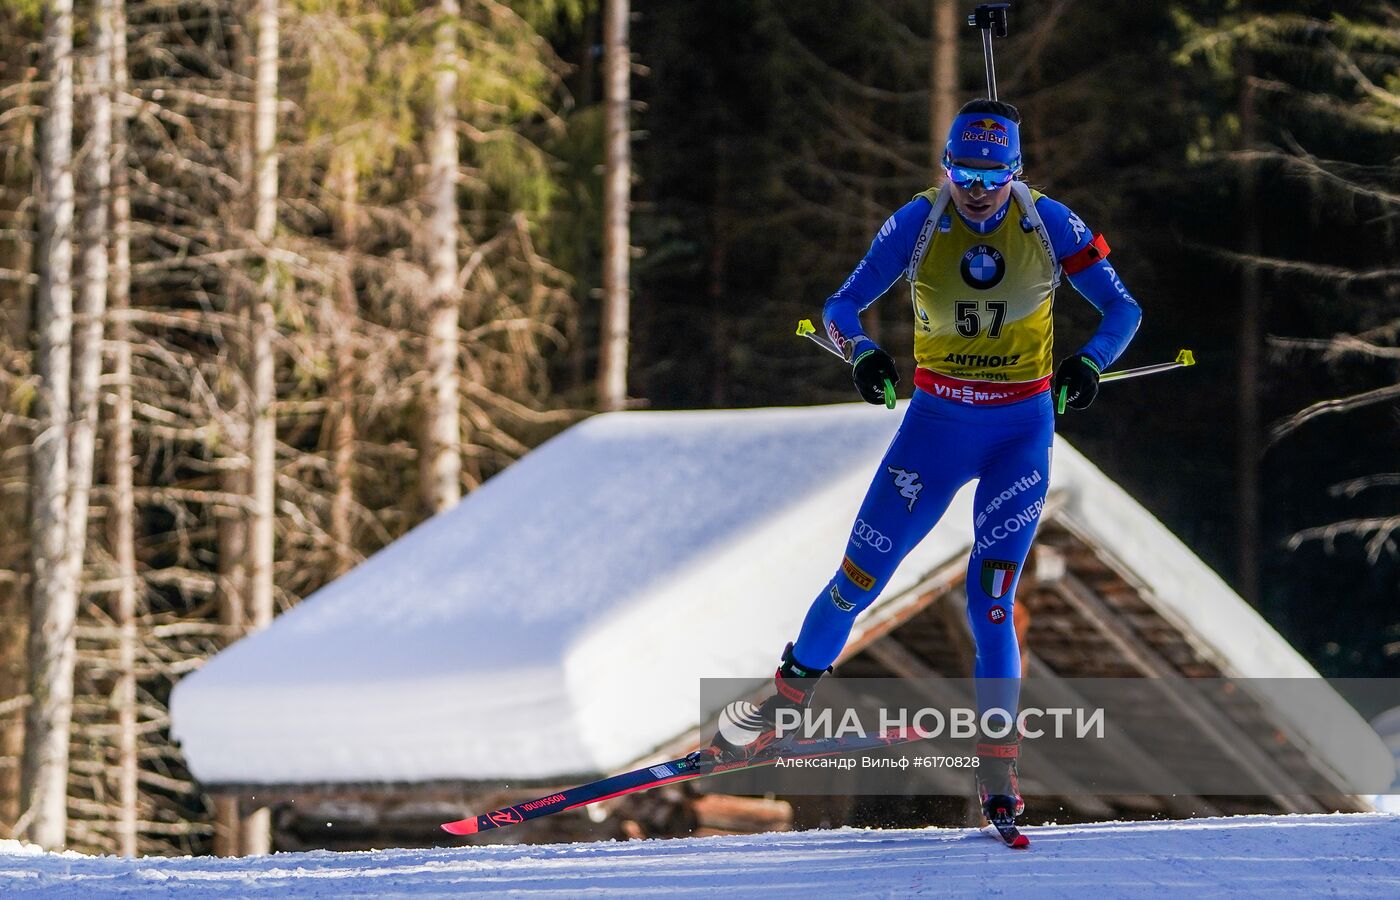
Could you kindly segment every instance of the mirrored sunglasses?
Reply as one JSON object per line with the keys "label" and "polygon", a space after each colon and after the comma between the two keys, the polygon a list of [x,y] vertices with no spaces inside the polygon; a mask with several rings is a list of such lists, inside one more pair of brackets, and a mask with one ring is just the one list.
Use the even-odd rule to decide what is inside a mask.
{"label": "mirrored sunglasses", "polygon": [[993,191],[1011,182],[1015,176],[1015,170],[1005,167],[1001,167],[989,169],[971,168],[955,165],[947,165],[945,168],[947,176],[952,183],[963,189],[971,189],[979,180],[987,191]]}

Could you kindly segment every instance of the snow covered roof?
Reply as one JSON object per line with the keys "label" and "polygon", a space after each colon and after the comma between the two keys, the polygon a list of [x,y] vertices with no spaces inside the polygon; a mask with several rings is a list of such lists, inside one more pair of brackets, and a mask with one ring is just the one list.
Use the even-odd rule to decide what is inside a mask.
{"label": "snow covered roof", "polygon": [[[234,644],[178,684],[171,700],[172,730],[194,775],[206,784],[300,784],[543,779],[614,770],[697,725],[700,677],[763,676],[840,560],[849,525],[901,415],[854,403],[832,407],[690,412],[626,412],[600,415],[571,428],[274,621],[271,627]],[[1149,600],[1231,677],[1317,677],[1316,673],[1272,628],[1143,508],[1058,437],[1050,489],[1066,498],[1057,515],[1110,550],[1148,589]],[[971,543],[972,485],[956,497],[942,523],[911,553],[876,606],[897,601],[932,571],[966,553]],[[1323,752],[1344,768],[1389,756],[1364,722],[1339,699]]]}

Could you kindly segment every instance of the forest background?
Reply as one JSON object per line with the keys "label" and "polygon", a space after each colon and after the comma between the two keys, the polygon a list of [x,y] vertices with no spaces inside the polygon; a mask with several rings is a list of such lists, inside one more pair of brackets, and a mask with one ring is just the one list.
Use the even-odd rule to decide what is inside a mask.
{"label": "forest background", "polygon": [[[0,578],[0,826],[49,846],[127,853],[209,852],[232,813],[200,794],[166,737],[165,698],[182,673],[365,558],[571,423],[615,403],[600,386],[608,355],[605,194],[619,160],[606,152],[604,5],[596,0],[84,0],[0,2]],[[1152,364],[1193,348],[1197,368],[1106,387],[1090,411],[1065,415],[1059,429],[1219,572],[1325,675],[1400,675],[1400,280],[1395,214],[1400,205],[1400,9],[1388,2],[1017,2],[998,54],[1000,95],[1022,108],[1027,178],[1108,236],[1116,269],[1144,308],[1144,326],[1119,366]],[[792,334],[851,270],[888,214],[934,181],[949,106],[984,93],[980,42],[949,0],[656,0],[609,32],[630,51],[631,206],[624,406],[657,410],[853,402],[848,370]],[[913,332],[898,288],[865,315],[870,332],[909,366]],[[1057,358],[1074,351],[1098,317],[1068,286],[1056,303]]]}

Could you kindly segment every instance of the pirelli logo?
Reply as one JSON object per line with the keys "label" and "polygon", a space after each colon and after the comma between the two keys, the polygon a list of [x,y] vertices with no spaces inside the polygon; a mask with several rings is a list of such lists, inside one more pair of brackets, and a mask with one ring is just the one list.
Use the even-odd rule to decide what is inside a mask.
{"label": "pirelli logo", "polygon": [[844,557],[841,567],[843,574],[860,589],[868,591],[873,587],[876,581],[873,577],[854,564],[848,557]]}

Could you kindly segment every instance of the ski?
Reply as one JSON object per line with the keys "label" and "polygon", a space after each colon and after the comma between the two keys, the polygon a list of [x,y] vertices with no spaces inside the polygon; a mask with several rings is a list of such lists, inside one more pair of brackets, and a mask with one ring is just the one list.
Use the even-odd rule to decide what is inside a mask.
{"label": "ski", "polygon": [[770,765],[780,758],[793,759],[813,758],[887,747],[922,739],[924,735],[913,729],[890,729],[875,735],[855,737],[794,739],[766,747],[746,759],[721,763],[699,750],[680,758],[601,779],[498,810],[443,824],[441,829],[455,835],[465,836],[583,807],[601,801],[662,786],[713,775]]}
{"label": "ski", "polygon": [[1027,849],[1030,845],[1029,839],[1022,833],[1012,820],[1002,820],[995,819],[981,829],[982,833],[1014,849]]}

